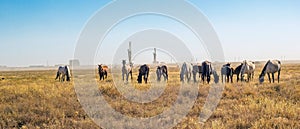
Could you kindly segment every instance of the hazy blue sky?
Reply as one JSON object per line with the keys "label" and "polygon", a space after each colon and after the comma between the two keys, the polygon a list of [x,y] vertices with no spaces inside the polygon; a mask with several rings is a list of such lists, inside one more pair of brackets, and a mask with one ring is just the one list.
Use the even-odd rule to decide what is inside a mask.
{"label": "hazy blue sky", "polygon": [[[45,65],[48,60],[49,65],[60,64],[67,64],[69,59],[73,57],[74,51],[78,37],[85,24],[94,13],[106,4],[110,2],[109,0],[58,0],[0,0],[0,65],[14,66]],[[188,0],[194,4],[208,17],[215,29],[223,46],[226,60],[242,60],[246,59],[253,60],[282,59],[284,55],[285,59],[300,60],[300,2],[296,0],[203,0]]]}

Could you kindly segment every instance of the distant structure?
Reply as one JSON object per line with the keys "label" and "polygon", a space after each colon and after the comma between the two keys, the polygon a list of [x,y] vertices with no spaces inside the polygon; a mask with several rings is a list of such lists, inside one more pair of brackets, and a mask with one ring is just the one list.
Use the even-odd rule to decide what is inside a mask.
{"label": "distant structure", "polygon": [[31,65],[28,67],[33,68],[42,68],[46,66],[42,65]]}
{"label": "distant structure", "polygon": [[0,68],[7,68],[7,66],[3,65],[4,66],[0,65]]}
{"label": "distant structure", "polygon": [[129,43],[128,56],[129,63],[131,67],[133,66],[132,59],[132,49],[131,51],[132,45],[131,47],[132,43],[130,41]]}
{"label": "distant structure", "polygon": [[72,67],[76,66],[74,67],[79,66],[80,66],[80,63],[78,59],[72,59],[74,60],[69,60],[69,65]]}
{"label": "distant structure", "polygon": [[157,53],[156,48],[154,48],[153,57],[154,57],[153,62],[153,64],[158,64],[157,58],[157,54],[156,51]]}

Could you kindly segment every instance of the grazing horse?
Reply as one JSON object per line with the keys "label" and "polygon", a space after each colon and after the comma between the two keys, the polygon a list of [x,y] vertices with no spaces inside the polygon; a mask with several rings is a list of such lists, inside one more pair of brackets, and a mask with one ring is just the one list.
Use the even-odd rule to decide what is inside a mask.
{"label": "grazing horse", "polygon": [[180,75],[180,81],[183,82],[184,82],[184,75],[187,80],[187,82],[189,82],[191,78],[192,70],[192,65],[190,64],[186,64],[188,63],[184,62],[181,68]]}
{"label": "grazing horse", "polygon": [[199,74],[199,79],[201,77],[202,71],[202,67],[199,65],[192,65],[192,71],[194,83],[198,82],[197,81],[196,76],[198,72]]}
{"label": "grazing horse", "polygon": [[163,66],[158,66],[156,71],[157,77],[157,81],[161,81],[161,76],[165,77],[164,78],[164,81],[167,81],[168,79],[168,73],[167,66],[165,65],[161,65]]}
{"label": "grazing horse", "polygon": [[260,75],[259,74],[259,79],[260,83],[263,83],[264,82],[264,78],[265,74],[268,74],[269,81],[271,84],[270,72],[272,75],[272,80],[274,84],[274,73],[278,72],[278,84],[279,82],[280,76],[281,66],[281,62],[277,60],[270,61],[270,59],[265,65],[263,68],[263,69]]}
{"label": "grazing horse", "polygon": [[147,85],[147,82],[149,75],[150,70],[149,65],[148,67],[145,63],[144,65],[140,66],[139,70],[138,79],[137,78],[138,83],[142,83],[142,76],[144,76],[144,80]]}
{"label": "grazing horse", "polygon": [[68,66],[59,66],[57,73],[57,75],[55,79],[55,80],[58,79],[59,79],[59,81],[63,82],[65,79],[66,76],[66,81],[70,81],[71,73],[70,75],[70,70]]}
{"label": "grazing horse", "polygon": [[224,65],[223,66],[221,69],[221,74],[222,80],[222,84],[223,82],[224,76],[226,81],[228,83],[229,83],[229,79],[232,84],[233,82],[233,68],[231,68],[230,63],[228,63]]}
{"label": "grazing horse", "polygon": [[243,63],[240,64],[240,65],[236,67],[233,71],[233,75],[236,74],[237,76],[237,83],[239,80],[239,76],[241,72],[241,69],[243,65]]}
{"label": "grazing horse", "polygon": [[205,80],[205,77],[207,82],[209,85],[210,81],[210,76],[212,73],[212,71],[211,62],[207,61],[204,61],[202,64],[202,76],[201,77],[204,84]]}
{"label": "grazing horse", "polygon": [[219,76],[215,70],[213,68],[211,64],[212,63],[208,61],[204,61],[203,63],[202,61],[201,72],[202,72],[201,77],[204,84],[205,82],[205,78],[208,84],[209,84],[211,79],[211,74],[213,74],[214,78],[214,82],[217,83],[219,82]]}
{"label": "grazing horse", "polygon": [[98,65],[98,71],[100,79],[100,82],[103,78],[103,80],[106,79],[107,79],[107,77],[108,71],[107,73],[108,69],[108,66],[100,65]]}
{"label": "grazing horse", "polygon": [[127,63],[126,65],[126,60],[123,60],[122,63],[123,67],[122,65],[122,79],[124,82],[124,75],[126,75],[126,80],[128,83],[128,78],[130,74],[131,77],[131,81],[133,79],[132,76],[132,66],[128,65]]}
{"label": "grazing horse", "polygon": [[244,81],[244,74],[247,74],[247,81],[251,81],[249,80],[253,79],[255,68],[255,66],[254,62],[250,62],[245,60],[242,64],[243,64],[241,70],[241,81]]}

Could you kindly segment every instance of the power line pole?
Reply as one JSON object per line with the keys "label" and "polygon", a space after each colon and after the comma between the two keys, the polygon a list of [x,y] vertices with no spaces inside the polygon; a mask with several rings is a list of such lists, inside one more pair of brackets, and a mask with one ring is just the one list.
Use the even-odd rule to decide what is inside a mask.
{"label": "power line pole", "polygon": [[132,49],[131,51],[132,45],[131,47],[132,43],[130,41],[129,43],[128,56],[128,58],[130,66],[132,66],[133,65],[132,60]]}
{"label": "power line pole", "polygon": [[156,56],[157,58],[156,48],[154,48],[154,53],[153,54],[154,58],[153,63],[156,64],[157,64],[157,60]]}

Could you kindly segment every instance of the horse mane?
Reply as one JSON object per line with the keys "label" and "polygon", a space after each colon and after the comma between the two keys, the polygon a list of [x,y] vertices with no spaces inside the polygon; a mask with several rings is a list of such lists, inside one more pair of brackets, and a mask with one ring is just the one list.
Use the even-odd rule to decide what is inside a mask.
{"label": "horse mane", "polygon": [[268,61],[263,68],[262,73],[261,71],[260,77],[264,76],[265,74],[266,69],[268,65],[270,62],[270,60],[268,60]]}
{"label": "horse mane", "polygon": [[234,69],[234,73],[237,74],[241,72],[241,69],[243,65],[242,63]]}

